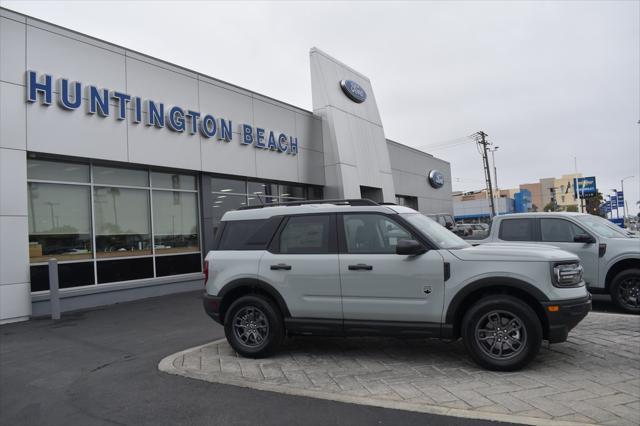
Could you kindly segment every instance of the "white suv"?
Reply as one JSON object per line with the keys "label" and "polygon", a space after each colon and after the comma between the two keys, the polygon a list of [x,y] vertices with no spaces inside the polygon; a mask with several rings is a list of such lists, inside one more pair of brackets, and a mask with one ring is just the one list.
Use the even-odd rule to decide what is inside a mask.
{"label": "white suv", "polygon": [[410,208],[377,204],[367,200],[332,200],[273,207],[242,209],[225,213],[212,250],[205,257],[205,283],[204,308],[208,315],[224,326],[227,340],[240,355],[248,357],[264,357],[273,353],[286,335],[390,335],[400,337],[438,337],[446,339],[462,338],[472,358],[480,365],[493,370],[513,370],[521,368],[534,358],[544,338],[552,343],[565,341],[568,333],[591,309],[591,299],[582,279],[582,269],[577,256],[555,248],[503,245],[472,246],[432,220]]}
{"label": "white suv", "polygon": [[558,212],[543,213],[522,213],[497,216],[493,219],[489,234],[474,241],[466,240],[472,244],[481,244],[494,242],[503,243],[517,243],[551,245],[575,254],[580,258],[584,273],[584,279],[589,291],[594,294],[610,294],[614,303],[620,308],[629,313],[640,314],[640,239],[631,235],[626,231],[606,219],[589,214]]}

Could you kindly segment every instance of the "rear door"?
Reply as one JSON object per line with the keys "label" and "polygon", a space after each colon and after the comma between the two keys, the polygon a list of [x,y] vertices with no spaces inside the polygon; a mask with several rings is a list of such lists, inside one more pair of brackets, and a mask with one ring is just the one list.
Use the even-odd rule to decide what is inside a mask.
{"label": "rear door", "polygon": [[416,239],[407,228],[390,215],[376,213],[356,213],[338,215],[338,233],[340,244],[340,272],[342,288],[342,300],[345,328],[345,332],[367,330],[367,321],[371,329],[387,326],[403,326],[397,322],[419,322],[422,331],[428,330],[424,323],[432,323],[439,330],[444,297],[444,260],[437,250],[430,250],[423,254],[415,256],[396,255],[396,245],[400,239]]}
{"label": "rear door", "polygon": [[584,271],[584,279],[588,286],[597,286],[598,282],[598,266],[599,260],[597,243],[588,243],[574,242],[574,236],[584,234],[594,236],[572,221],[562,218],[540,218],[540,243],[551,245],[575,254],[580,257],[582,266]]}
{"label": "rear door", "polygon": [[259,278],[266,281],[278,290],[284,299],[293,318],[324,319],[340,320],[337,326],[341,327],[342,317],[340,283],[338,269],[338,262],[335,214],[313,214],[290,216],[284,220],[269,247],[260,260],[259,269]]}

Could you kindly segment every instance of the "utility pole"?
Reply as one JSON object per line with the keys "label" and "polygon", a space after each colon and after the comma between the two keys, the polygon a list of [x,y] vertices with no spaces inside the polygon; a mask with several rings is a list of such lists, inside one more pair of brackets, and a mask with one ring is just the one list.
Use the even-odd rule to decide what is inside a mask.
{"label": "utility pole", "polygon": [[483,162],[486,182],[490,203],[491,209],[491,216],[492,218],[496,216],[495,204],[495,200],[493,194],[493,190],[492,186],[490,169],[488,157],[488,150],[487,146],[491,144],[486,141],[487,134],[483,131],[479,131],[472,135],[475,139],[478,144],[482,146],[482,150],[481,154],[483,158]]}
{"label": "utility pole", "polygon": [[499,189],[497,179],[497,170],[494,153],[499,149],[499,146],[494,146],[494,148],[493,149],[489,149],[492,155],[492,159],[494,175],[494,186],[496,193],[497,198],[501,197],[500,196],[499,193]]}

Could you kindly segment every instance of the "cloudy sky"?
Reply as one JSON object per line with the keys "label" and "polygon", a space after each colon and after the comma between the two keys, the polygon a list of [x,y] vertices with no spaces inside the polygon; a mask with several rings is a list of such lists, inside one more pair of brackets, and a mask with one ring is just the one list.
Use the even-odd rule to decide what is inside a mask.
{"label": "cloudy sky", "polygon": [[451,162],[454,190],[472,190],[484,187],[481,158],[472,143],[462,143],[466,136],[483,129],[498,148],[496,156],[500,189],[574,172],[574,157],[581,173],[596,176],[599,188],[604,194],[620,188],[620,178],[636,176],[624,182],[629,209],[636,214],[640,188],[640,1],[633,1],[361,2],[159,2],[1,1],[2,6],[181,65],[307,109],[312,109],[308,50],[315,45],[371,78],[388,138],[425,150]]}

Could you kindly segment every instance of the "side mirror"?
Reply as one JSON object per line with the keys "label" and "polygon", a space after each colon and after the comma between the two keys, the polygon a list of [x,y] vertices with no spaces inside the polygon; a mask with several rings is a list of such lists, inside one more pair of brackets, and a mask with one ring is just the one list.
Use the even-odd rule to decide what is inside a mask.
{"label": "side mirror", "polygon": [[587,234],[580,234],[575,236],[574,237],[574,242],[579,243],[592,244],[596,242],[596,240],[591,236]]}
{"label": "side mirror", "polygon": [[397,242],[396,248],[396,254],[401,255],[406,255],[408,256],[424,254],[427,250],[422,244],[415,240],[402,239]]}

